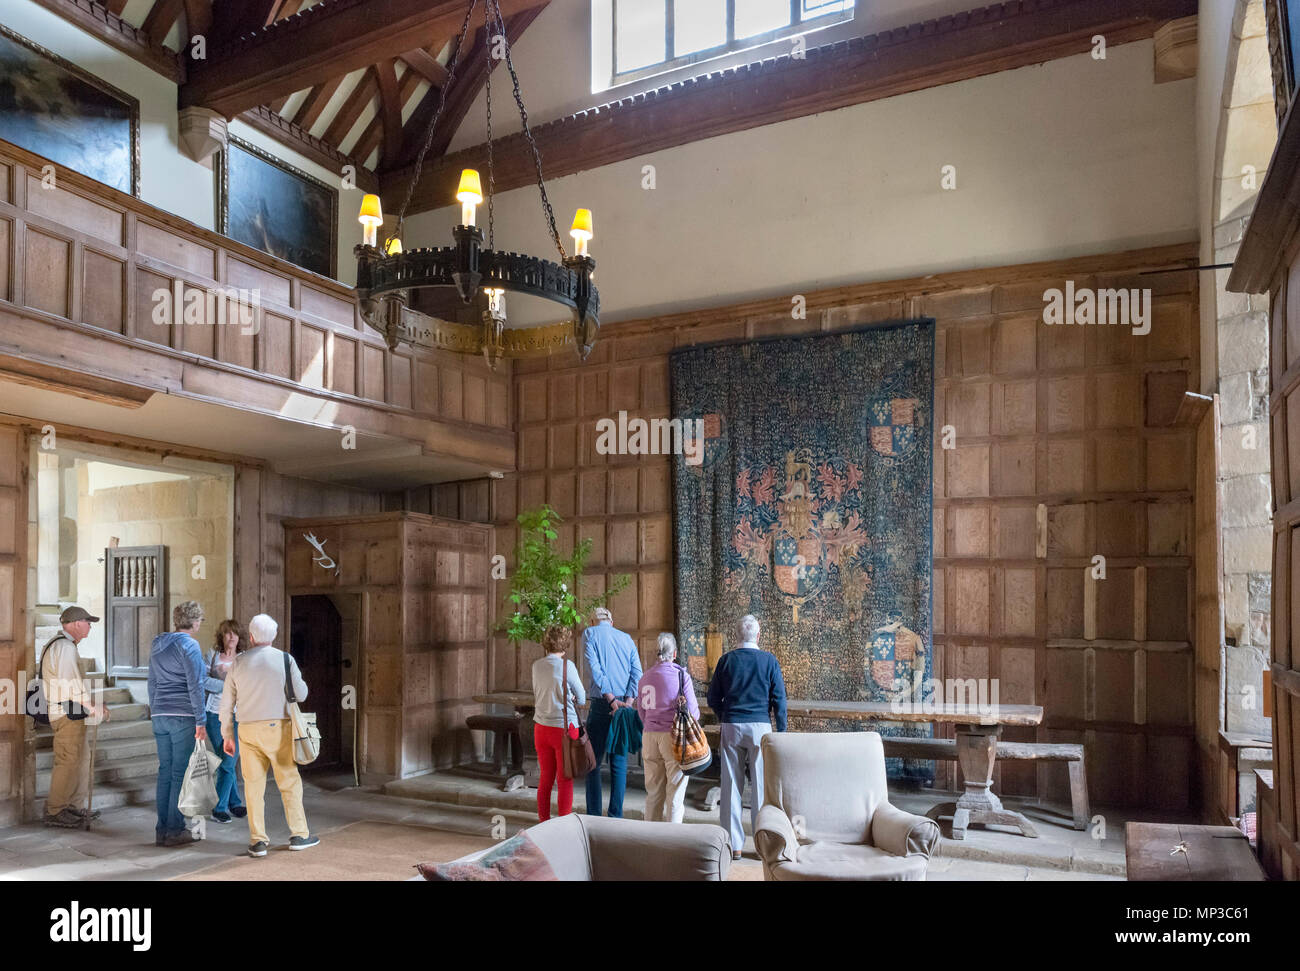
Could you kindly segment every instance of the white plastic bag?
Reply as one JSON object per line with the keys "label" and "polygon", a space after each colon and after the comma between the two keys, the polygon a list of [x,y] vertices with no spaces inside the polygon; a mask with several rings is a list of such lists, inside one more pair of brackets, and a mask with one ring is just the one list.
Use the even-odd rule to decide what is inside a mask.
{"label": "white plastic bag", "polygon": [[214,777],[221,761],[205,740],[196,742],[196,744],[182,782],[178,803],[179,812],[186,817],[204,817],[214,809],[218,801]]}

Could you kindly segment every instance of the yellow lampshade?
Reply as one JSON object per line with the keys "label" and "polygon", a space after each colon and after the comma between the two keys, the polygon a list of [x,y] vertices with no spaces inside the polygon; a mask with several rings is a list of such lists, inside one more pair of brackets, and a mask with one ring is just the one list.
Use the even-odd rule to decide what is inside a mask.
{"label": "yellow lampshade", "polygon": [[456,199],[463,203],[481,204],[483,198],[479,171],[472,169],[463,169]]}
{"label": "yellow lampshade", "polygon": [[393,238],[388,243],[386,251],[388,255],[396,255],[402,253],[403,249],[401,240],[397,238]]}
{"label": "yellow lampshade", "polygon": [[360,223],[364,226],[379,226],[383,220],[380,197],[374,194],[364,194],[358,218]]}
{"label": "yellow lampshade", "polygon": [[590,241],[593,237],[593,222],[591,209],[577,209],[570,233],[571,237],[577,240]]}

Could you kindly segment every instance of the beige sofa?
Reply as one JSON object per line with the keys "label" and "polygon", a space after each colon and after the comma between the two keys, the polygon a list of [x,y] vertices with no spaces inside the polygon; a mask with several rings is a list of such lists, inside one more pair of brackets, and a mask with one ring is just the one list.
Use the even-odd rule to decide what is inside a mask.
{"label": "beige sofa", "polygon": [[932,820],[903,811],[889,804],[881,735],[873,732],[845,733],[769,733],[762,740],[766,797],[759,813],[755,843],[767,880],[924,880],[929,857],[941,836],[938,825]]}
{"label": "beige sofa", "polygon": [[[557,879],[571,881],[725,881],[732,859],[727,832],[719,826],[708,824],[679,824],[571,814],[539,823],[525,831],[546,857]],[[489,851],[485,850],[455,862],[471,862]]]}

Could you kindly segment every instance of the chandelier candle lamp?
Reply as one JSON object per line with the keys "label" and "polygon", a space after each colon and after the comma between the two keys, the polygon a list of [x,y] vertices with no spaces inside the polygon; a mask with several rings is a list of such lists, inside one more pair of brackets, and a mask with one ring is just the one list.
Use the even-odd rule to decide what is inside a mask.
{"label": "chandelier candle lamp", "polygon": [[[391,351],[404,342],[470,354],[482,353],[493,369],[500,359],[542,355],[571,344],[583,361],[589,356],[599,330],[599,295],[593,281],[595,262],[587,251],[594,234],[591,210],[578,209],[570,234],[575,241],[575,253],[569,256],[562,243],[547,194],[538,147],[530,129],[498,0],[483,0],[485,33],[500,38],[525,136],[533,158],[544,218],[550,235],[560,255],[560,262],[495,249],[493,209],[494,168],[491,75],[487,83],[487,194],[478,170],[463,170],[455,197],[461,204],[461,224],[452,228],[453,246],[404,249],[400,238],[405,216],[454,78],[477,0],[470,0],[463,24],[448,61],[447,75],[423,146],[416,159],[392,235],[378,245],[378,228],[384,220],[379,196],[365,195],[358,218],[364,228],[363,242],[356,247],[358,304],[365,323],[383,335]],[[508,327],[506,292],[545,299],[568,308],[569,321],[530,327]],[[477,209],[487,201],[487,233],[477,225]]]}

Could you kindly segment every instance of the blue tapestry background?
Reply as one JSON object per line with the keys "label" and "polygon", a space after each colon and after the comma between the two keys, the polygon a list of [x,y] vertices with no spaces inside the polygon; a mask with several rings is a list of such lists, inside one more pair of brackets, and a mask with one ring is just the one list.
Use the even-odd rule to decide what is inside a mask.
{"label": "blue tapestry background", "polygon": [[[674,456],[677,614],[688,667],[697,681],[706,682],[720,653],[733,646],[736,622],[747,612],[760,618],[762,645],[777,654],[791,699],[889,701],[932,676],[932,455],[934,320],[926,319],[837,334],[680,349],[671,358],[673,417],[704,420],[704,460],[692,466],[685,455]],[[798,726],[806,730],[869,730],[928,737],[932,727],[924,723],[862,723],[825,720]],[[927,782],[933,780],[933,762],[890,759],[890,774]]]}

